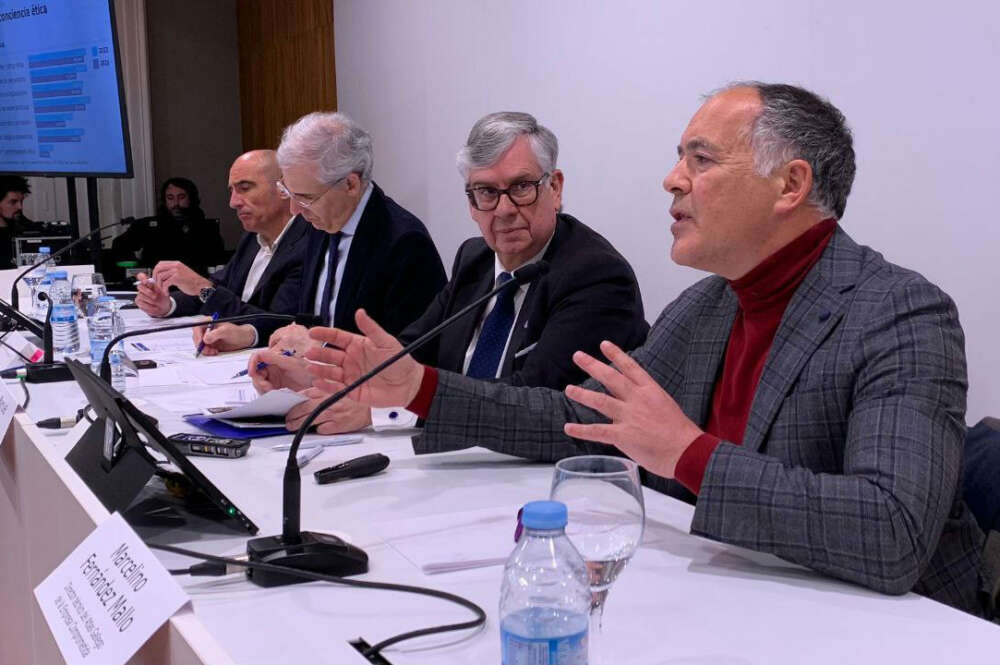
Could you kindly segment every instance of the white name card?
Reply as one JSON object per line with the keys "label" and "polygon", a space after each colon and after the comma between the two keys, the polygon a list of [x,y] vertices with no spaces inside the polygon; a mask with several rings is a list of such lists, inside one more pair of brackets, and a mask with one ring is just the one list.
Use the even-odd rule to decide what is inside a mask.
{"label": "white name card", "polygon": [[66,663],[70,665],[123,665],[152,635],[168,619],[187,601],[187,596],[162,565],[117,512],[91,533],[35,590],[36,599]]}
{"label": "white name card", "polygon": [[16,410],[20,406],[11,393],[8,387],[4,382],[0,381],[0,445],[2,445]]}

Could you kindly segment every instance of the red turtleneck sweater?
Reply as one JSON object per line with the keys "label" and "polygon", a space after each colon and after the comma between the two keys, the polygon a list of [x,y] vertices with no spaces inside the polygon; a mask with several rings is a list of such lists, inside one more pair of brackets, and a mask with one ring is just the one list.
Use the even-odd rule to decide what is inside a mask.
{"label": "red turtleneck sweater", "polygon": [[695,494],[699,492],[704,474],[711,456],[717,446],[724,441],[741,446],[752,402],[773,340],[787,305],[810,269],[815,265],[836,229],[836,220],[828,219],[815,225],[766,259],[741,278],[729,282],[739,302],[739,307],[728,342],[722,372],[714,390],[710,414],[704,433],[693,441],[679,458],[675,473],[676,479]]}

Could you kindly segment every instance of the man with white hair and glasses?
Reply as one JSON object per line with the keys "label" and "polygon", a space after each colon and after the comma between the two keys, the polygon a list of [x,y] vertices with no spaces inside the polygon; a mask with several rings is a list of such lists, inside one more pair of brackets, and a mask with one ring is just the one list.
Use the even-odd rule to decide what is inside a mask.
{"label": "man with white hair and glasses", "polygon": [[[383,193],[372,180],[373,157],[371,136],[344,113],[314,113],[305,116],[286,128],[276,154],[282,175],[276,186],[289,201],[291,215],[301,215],[312,227],[307,238],[308,249],[303,262],[302,287],[294,296],[294,303],[276,303],[275,311],[291,311],[312,316],[315,323],[354,329],[353,316],[358,307],[377,312],[388,329],[397,334],[421,314],[445,283],[445,274],[437,249],[422,222]],[[290,349],[308,341],[305,327],[296,324],[279,328],[271,322],[263,321],[247,325],[222,324],[210,330],[195,329],[195,342],[204,341],[206,355],[268,343]]]}

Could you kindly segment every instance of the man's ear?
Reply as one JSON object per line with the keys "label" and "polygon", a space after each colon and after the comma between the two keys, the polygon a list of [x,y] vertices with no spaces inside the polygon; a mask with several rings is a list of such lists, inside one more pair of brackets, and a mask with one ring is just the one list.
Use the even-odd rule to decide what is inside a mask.
{"label": "man's ear", "polygon": [[556,202],[556,206],[557,210],[561,210],[562,206],[561,198],[564,181],[564,176],[562,171],[556,168],[551,174],[549,180],[549,185],[552,189]]}
{"label": "man's ear", "polygon": [[780,181],[781,188],[778,194],[778,198],[775,203],[775,214],[787,214],[797,209],[806,203],[812,190],[813,180],[812,168],[807,161],[800,159],[789,161],[781,170]]}
{"label": "man's ear", "polygon": [[360,196],[363,190],[361,178],[357,173],[351,172],[347,177],[345,181],[347,188],[347,193],[352,196]]}

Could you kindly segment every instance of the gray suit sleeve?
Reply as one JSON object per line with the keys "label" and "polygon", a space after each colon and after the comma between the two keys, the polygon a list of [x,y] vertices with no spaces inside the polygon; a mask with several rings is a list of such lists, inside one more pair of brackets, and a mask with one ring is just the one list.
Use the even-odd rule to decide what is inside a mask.
{"label": "gray suit sleeve", "polygon": [[[832,398],[835,384],[854,379],[843,456],[843,475],[815,472],[786,460],[723,443],[716,448],[706,469],[692,525],[693,533],[777,555],[810,568],[887,593],[898,594],[912,590],[934,553],[954,499],[961,467],[966,387],[964,340],[954,305],[942,292],[920,279],[893,290],[868,313],[865,329],[851,336],[855,348],[838,361],[848,366],[826,378],[827,388],[811,392],[800,386],[781,408],[795,409],[803,400]],[[823,446],[828,424],[790,419],[796,431],[778,433],[798,446]]]}

